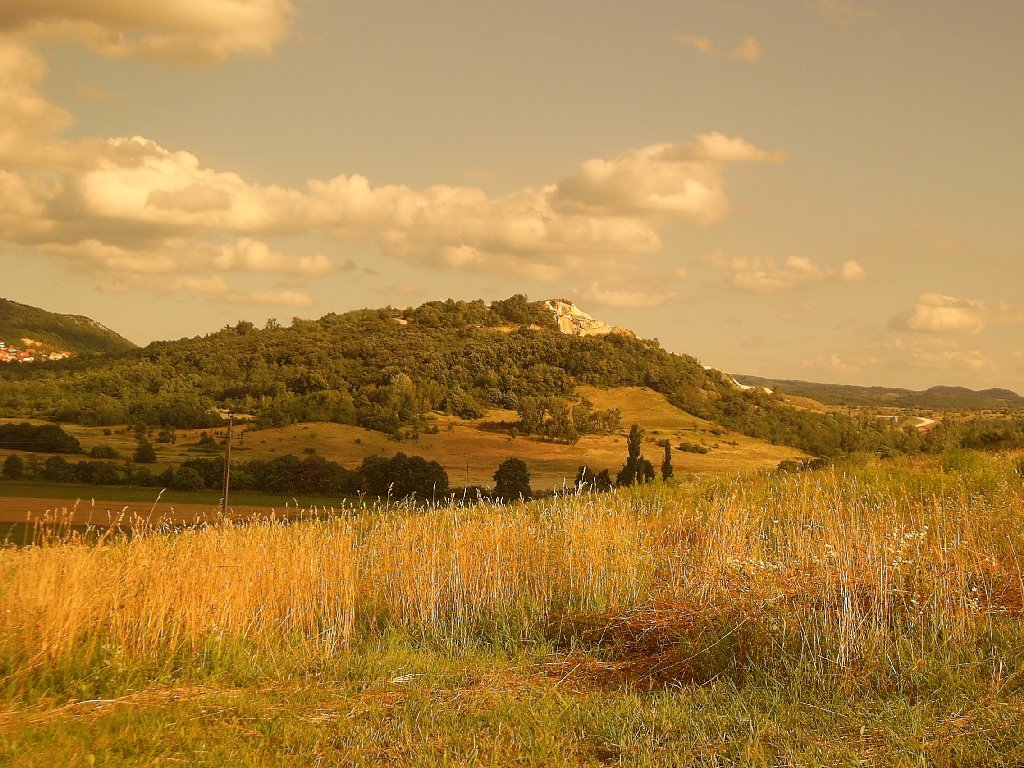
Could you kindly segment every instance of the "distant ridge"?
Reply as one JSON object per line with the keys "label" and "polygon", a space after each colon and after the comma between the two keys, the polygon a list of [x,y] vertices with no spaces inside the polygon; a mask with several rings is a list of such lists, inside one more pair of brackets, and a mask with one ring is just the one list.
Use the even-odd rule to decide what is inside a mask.
{"label": "distant ridge", "polygon": [[977,391],[962,387],[937,385],[922,391],[875,386],[867,387],[863,386],[817,383],[797,380],[783,380],[736,374],[735,378],[739,383],[751,386],[768,386],[779,392],[808,397],[828,405],[868,406],[912,408],[927,408],[940,410],[1024,408],[1024,398],[1011,390],[1000,388],[993,388]]}
{"label": "distant ridge", "polygon": [[0,339],[9,347],[32,346],[46,352],[67,351],[78,357],[121,352],[137,348],[133,343],[97,322],[85,316],[55,313],[0,297]]}

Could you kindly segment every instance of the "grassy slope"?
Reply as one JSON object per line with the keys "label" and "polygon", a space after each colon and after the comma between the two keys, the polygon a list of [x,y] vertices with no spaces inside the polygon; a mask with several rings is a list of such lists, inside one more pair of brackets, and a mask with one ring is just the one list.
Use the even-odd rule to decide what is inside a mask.
{"label": "grassy slope", "polygon": [[65,350],[80,354],[120,352],[135,348],[135,345],[115,332],[83,316],[59,314],[0,298],[0,339],[15,347],[23,347],[22,338],[29,338],[43,343],[47,350]]}
{"label": "grassy slope", "polygon": [[[609,468],[614,476],[625,460],[626,448],[625,435],[586,436],[575,445],[553,444],[522,436],[509,440],[508,430],[518,417],[512,411],[493,411],[477,422],[438,416],[439,433],[421,434],[419,439],[398,442],[381,433],[346,425],[317,423],[243,433],[232,452],[236,459],[273,457],[289,453],[301,456],[308,449],[353,468],[368,454],[390,455],[399,451],[439,461],[447,470],[452,485],[493,485],[493,472],[506,457],[521,456],[528,464],[534,489],[560,488],[572,483],[582,462],[597,470]],[[725,473],[775,467],[781,460],[806,455],[794,448],[774,445],[727,430],[679,410],[658,393],[643,388],[600,389],[582,386],[579,391],[600,409],[620,408],[624,427],[636,422],[647,430],[648,443],[643,453],[659,468],[663,453],[658,443],[669,438],[674,446],[682,442],[703,444],[711,449],[708,455],[674,451],[673,462],[676,473]],[[68,424],[65,428],[79,438],[86,452],[96,445],[111,445],[124,457],[130,457],[136,445],[133,433],[118,428],[107,437],[101,429]],[[201,430],[179,430],[176,445],[156,444],[159,462],[153,471],[175,464],[190,456],[208,455],[195,450]],[[0,460],[8,452],[0,450]]]}
{"label": "grassy slope", "polygon": [[1020,550],[1024,487],[1013,469],[1019,458],[959,455],[956,474],[922,462],[871,465],[788,477],[704,480],[607,496],[572,498],[526,507],[370,517],[301,527],[215,530],[184,538],[145,537],[92,550],[75,545],[0,553],[0,740],[0,763],[22,766],[291,765],[748,765],[1011,766],[1024,762],[1023,598],[1013,554]]}

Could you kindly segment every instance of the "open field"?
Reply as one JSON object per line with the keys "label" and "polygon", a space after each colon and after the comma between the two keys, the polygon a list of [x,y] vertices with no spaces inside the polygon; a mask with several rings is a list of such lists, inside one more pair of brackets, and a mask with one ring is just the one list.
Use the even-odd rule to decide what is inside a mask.
{"label": "open field", "polygon": [[[533,488],[543,490],[558,489],[573,483],[580,463],[597,470],[609,468],[613,476],[624,463],[626,451],[625,435],[586,436],[573,446],[520,436],[510,440],[509,431],[518,417],[513,411],[493,411],[480,420],[469,421],[442,415],[436,415],[437,434],[421,433],[416,440],[395,441],[385,434],[347,425],[315,423],[255,431],[239,425],[233,455],[236,459],[269,458],[288,453],[301,456],[308,449],[351,468],[358,466],[366,455],[391,455],[399,451],[437,461],[447,470],[452,486],[472,485],[493,486],[493,472],[503,460],[513,455],[524,459],[530,468]],[[778,446],[722,428],[674,408],[662,395],[643,388],[598,389],[584,386],[579,391],[600,409],[620,408],[625,432],[634,421],[647,431],[648,442],[643,453],[657,468],[661,462],[660,441],[699,443],[710,449],[707,455],[674,451],[673,460],[677,473],[729,473],[746,470],[774,468],[782,460],[807,455],[788,446]],[[131,457],[136,445],[133,432],[123,427],[106,428],[65,425],[80,441],[87,452],[97,445],[111,445],[124,458]],[[155,444],[158,460],[153,472],[178,464],[187,457],[209,455],[197,449],[201,430],[177,430],[175,444]],[[221,437],[226,429],[208,430]],[[12,451],[0,450],[0,459]]]}
{"label": "open field", "polygon": [[18,765],[603,765],[1019,765],[1024,759],[1024,602],[1021,457],[960,453],[929,460],[880,462],[865,459],[814,472],[699,478],[600,495],[574,495],[527,504],[424,510],[398,505],[328,520],[215,527],[171,535],[154,530],[92,546],[73,540],[35,548],[0,550],[0,761]]}

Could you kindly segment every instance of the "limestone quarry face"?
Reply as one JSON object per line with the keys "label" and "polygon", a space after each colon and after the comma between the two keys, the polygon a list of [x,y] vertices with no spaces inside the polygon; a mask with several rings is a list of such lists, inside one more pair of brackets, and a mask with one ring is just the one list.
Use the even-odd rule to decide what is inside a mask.
{"label": "limestone quarry face", "polygon": [[604,322],[596,319],[587,313],[581,310],[571,302],[559,299],[545,301],[545,304],[555,317],[560,332],[570,335],[581,336],[589,336],[604,335],[613,333],[635,337],[634,333],[628,329],[611,326]]}

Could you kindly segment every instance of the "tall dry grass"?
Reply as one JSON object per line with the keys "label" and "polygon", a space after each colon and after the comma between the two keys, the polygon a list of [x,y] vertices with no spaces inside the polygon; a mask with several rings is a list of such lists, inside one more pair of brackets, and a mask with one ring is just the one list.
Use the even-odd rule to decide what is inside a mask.
{"label": "tall dry grass", "polygon": [[52,541],[41,547],[0,550],[0,647],[6,667],[62,664],[113,647],[133,658],[150,661],[226,640],[243,642],[256,654],[296,649],[314,659],[336,655],[352,642],[394,633],[449,644],[539,641],[589,647],[595,670],[659,682],[697,680],[754,670],[775,676],[795,667],[825,682],[840,679],[852,684],[888,669],[895,675],[924,659],[991,659],[995,676],[1013,677],[1014,658],[1004,647],[1024,639],[1019,627],[1024,601],[1020,563],[1024,488],[1009,458],[981,458],[968,469],[948,473],[934,465],[874,465],[792,475],[767,474],[593,495],[575,495],[523,505],[422,509],[399,506],[292,524],[270,521],[173,533],[154,531],[100,542]]}

